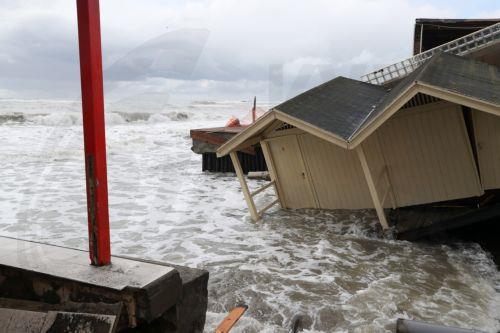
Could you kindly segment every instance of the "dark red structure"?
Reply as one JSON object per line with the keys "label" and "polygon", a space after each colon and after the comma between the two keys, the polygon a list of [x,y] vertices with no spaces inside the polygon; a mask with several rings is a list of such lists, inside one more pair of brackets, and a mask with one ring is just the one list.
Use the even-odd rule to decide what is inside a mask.
{"label": "dark red structure", "polygon": [[86,174],[87,202],[89,237],[89,252],[92,265],[100,266],[109,264],[111,259],[110,246],[107,177],[105,127],[103,85],[100,23],[99,0],[77,0],[79,45],[82,99],[85,158]]}

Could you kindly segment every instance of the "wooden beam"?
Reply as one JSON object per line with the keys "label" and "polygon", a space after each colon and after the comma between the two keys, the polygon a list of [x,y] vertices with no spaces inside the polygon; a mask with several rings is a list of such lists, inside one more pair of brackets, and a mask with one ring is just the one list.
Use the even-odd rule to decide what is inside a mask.
{"label": "wooden beam", "polygon": [[384,231],[389,229],[385,214],[373,179],[369,168],[363,148],[359,145],[356,149],[367,183],[377,214],[380,223]]}
{"label": "wooden beam", "polygon": [[391,204],[392,209],[396,209],[396,199],[394,189],[392,185],[392,181],[391,181],[389,172],[388,167],[389,166],[385,165],[386,175],[386,177],[390,192]]}
{"label": "wooden beam", "polygon": [[350,139],[348,146],[349,150],[355,149],[369,136],[379,127],[395,113],[401,109],[409,100],[415,96],[418,92],[415,87],[415,84],[412,84],[395,99],[392,104],[388,106],[381,112],[377,115],[369,122],[358,129],[355,133]]}
{"label": "wooden beam", "polygon": [[252,220],[256,221],[260,218],[256,208],[252,197],[245,179],[243,171],[237,155],[237,151],[233,151],[229,153],[238,178],[244,195],[245,200],[249,209]]}
{"label": "wooden beam", "polygon": [[255,191],[251,193],[252,198],[253,197],[262,192],[268,188],[274,185],[275,181],[270,181],[270,182],[266,184],[260,188]]}
{"label": "wooden beam", "polygon": [[276,114],[276,119],[280,120],[311,134],[320,138],[324,140],[332,143],[343,148],[348,148],[348,142],[342,138],[330,132],[315,126],[311,124],[282,112],[277,109],[272,109]]}
{"label": "wooden beam", "polygon": [[425,84],[421,82],[417,82],[419,92],[438,98],[461,105],[476,109],[496,115],[500,117],[500,106],[484,101],[478,99],[473,97],[462,95],[458,93],[442,89],[438,87]]}
{"label": "wooden beam", "polygon": [[245,305],[243,305],[235,308],[228,314],[215,330],[215,333],[228,333],[238,321],[241,317],[247,310],[249,308]]}
{"label": "wooden beam", "polygon": [[279,202],[279,199],[276,199],[270,203],[263,208],[258,212],[259,216],[262,216],[264,212],[265,212],[271,208],[272,207]]}
{"label": "wooden beam", "polygon": [[284,197],[282,189],[280,183],[279,179],[276,173],[276,168],[275,168],[273,159],[270,151],[268,141],[264,140],[260,142],[262,150],[271,179],[271,181],[274,181],[275,187],[275,193],[279,200],[280,205],[283,209],[285,206]]}

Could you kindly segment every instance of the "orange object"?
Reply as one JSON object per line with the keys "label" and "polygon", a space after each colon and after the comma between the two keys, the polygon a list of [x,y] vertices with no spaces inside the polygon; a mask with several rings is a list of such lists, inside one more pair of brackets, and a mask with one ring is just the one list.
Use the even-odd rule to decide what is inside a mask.
{"label": "orange object", "polygon": [[236,127],[241,126],[240,123],[239,119],[234,117],[231,117],[228,122],[227,122],[225,126],[228,127]]}
{"label": "orange object", "polygon": [[229,313],[219,325],[216,329],[215,333],[225,333],[229,332],[236,323],[247,310],[249,306],[243,305],[235,308]]}

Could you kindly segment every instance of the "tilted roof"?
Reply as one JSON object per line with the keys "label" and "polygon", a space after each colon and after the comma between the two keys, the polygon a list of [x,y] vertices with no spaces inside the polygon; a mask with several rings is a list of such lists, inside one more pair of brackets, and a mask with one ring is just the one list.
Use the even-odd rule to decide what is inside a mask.
{"label": "tilted roof", "polygon": [[348,141],[356,135],[357,131],[381,113],[389,106],[405,91],[416,83],[434,87],[457,94],[500,106],[500,68],[478,61],[448,54],[442,53],[433,57],[390,89],[380,86],[341,77],[336,78],[301,94],[273,108],[332,133]]}
{"label": "tilted roof", "polygon": [[315,126],[334,133],[340,137],[346,140],[363,124],[370,111],[375,109],[382,101],[387,94],[387,90],[383,87],[343,77],[338,77],[301,94],[279,105],[274,108],[289,115],[307,122]]}
{"label": "tilted roof", "polygon": [[242,147],[247,140],[263,131],[267,125],[277,119],[289,123],[306,131],[311,132],[347,149],[353,149],[412,97],[421,93],[496,114],[500,116],[500,71],[498,67],[475,60],[443,53],[434,56],[409,75],[388,87],[375,85],[342,77],[338,77],[303,93],[273,108],[256,122],[220,147],[216,152],[220,157],[238,147]]}

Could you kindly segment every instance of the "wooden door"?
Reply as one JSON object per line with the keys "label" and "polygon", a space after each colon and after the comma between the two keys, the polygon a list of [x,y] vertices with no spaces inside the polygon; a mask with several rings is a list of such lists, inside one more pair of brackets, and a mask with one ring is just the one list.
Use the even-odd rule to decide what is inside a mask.
{"label": "wooden door", "polygon": [[473,110],[474,132],[475,132],[477,152],[481,178],[482,184],[484,189],[496,189],[500,188],[500,117],[477,110]]}
{"label": "wooden door", "polygon": [[312,208],[316,207],[310,183],[296,135],[290,135],[273,138],[266,140],[268,144],[272,159],[274,164],[276,175],[280,183],[282,191],[283,201],[286,208],[296,209],[301,208]]}

